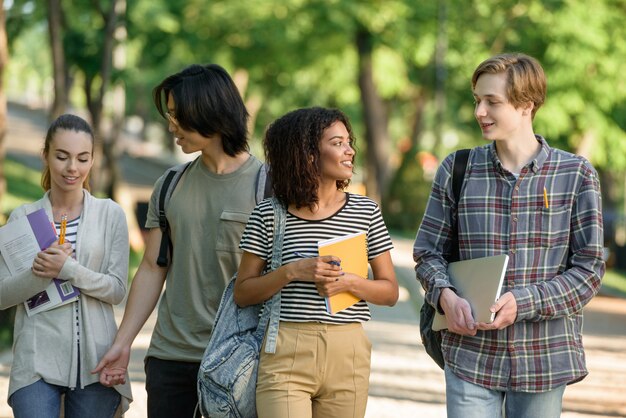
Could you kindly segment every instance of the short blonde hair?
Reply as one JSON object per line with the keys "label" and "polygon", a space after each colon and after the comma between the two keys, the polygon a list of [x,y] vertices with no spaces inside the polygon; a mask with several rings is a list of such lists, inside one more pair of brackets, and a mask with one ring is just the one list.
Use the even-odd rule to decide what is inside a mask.
{"label": "short blonde hair", "polygon": [[543,104],[545,100],[547,87],[547,83],[544,71],[539,62],[534,58],[521,53],[507,53],[494,56],[482,62],[476,69],[472,77],[472,89],[475,88],[478,78],[483,74],[494,74],[505,73],[507,76],[507,88],[506,90],[507,98],[514,107],[518,108],[526,103],[531,102],[534,104],[531,115],[533,119],[536,112]]}

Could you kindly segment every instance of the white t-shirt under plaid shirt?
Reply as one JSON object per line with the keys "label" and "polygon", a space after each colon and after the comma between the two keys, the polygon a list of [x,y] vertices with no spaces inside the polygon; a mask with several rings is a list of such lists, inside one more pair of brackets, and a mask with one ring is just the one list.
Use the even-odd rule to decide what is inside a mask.
{"label": "white t-shirt under plaid shirt", "polygon": [[[368,261],[393,248],[393,246],[378,206],[374,201],[364,196],[346,193],[346,201],[342,208],[330,217],[319,220],[305,220],[287,212],[282,257],[282,265],[296,261],[304,257],[316,257],[318,253],[317,245],[318,241],[362,231],[366,232]],[[368,321],[371,317],[367,303],[363,301],[333,315],[327,313],[324,298],[318,294],[313,282],[293,281],[281,290],[281,309],[280,320],[291,322],[316,322],[334,324],[341,324]],[[241,240],[240,248],[261,258],[270,263],[273,244],[273,231],[274,217],[271,202],[268,198],[260,203],[252,212]]]}

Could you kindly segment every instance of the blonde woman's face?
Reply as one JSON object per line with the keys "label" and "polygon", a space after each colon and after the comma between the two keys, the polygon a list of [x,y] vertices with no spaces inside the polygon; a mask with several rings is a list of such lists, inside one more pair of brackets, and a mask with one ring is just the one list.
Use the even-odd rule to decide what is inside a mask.
{"label": "blonde woman's face", "polygon": [[88,176],[93,164],[93,145],[91,136],[85,132],[79,132],[71,130],[59,129],[54,135],[51,141],[48,154],[44,156],[45,162],[48,166],[50,170],[51,189],[57,189],[68,192],[74,190],[82,190],[83,183]]}

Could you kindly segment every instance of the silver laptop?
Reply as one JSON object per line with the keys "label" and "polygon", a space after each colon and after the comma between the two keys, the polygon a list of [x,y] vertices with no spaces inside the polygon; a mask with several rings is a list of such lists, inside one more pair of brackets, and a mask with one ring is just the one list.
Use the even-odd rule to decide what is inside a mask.
{"label": "silver laptop", "polygon": [[[500,295],[508,263],[509,256],[505,254],[494,256],[453,262],[448,265],[448,272],[451,282],[457,290],[459,296],[467,300],[470,304],[475,322],[492,323],[496,314],[490,312],[490,308]],[[433,322],[432,329],[436,331],[447,328],[447,323],[444,315],[436,313]]]}

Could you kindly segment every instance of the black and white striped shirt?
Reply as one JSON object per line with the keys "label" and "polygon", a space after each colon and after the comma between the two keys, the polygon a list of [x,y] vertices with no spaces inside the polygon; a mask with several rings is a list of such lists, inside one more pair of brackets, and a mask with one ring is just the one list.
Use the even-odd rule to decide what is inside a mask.
{"label": "black and white striped shirt", "polygon": [[[318,241],[362,231],[366,232],[367,241],[368,261],[393,248],[392,244],[378,205],[368,197],[347,193],[346,203],[339,211],[327,218],[319,220],[305,220],[287,212],[282,259],[282,265],[290,263],[305,257],[318,257]],[[325,299],[319,295],[313,282],[293,281],[281,290],[281,309],[280,320],[292,322],[316,322],[337,324],[369,321],[371,317],[367,303],[363,301],[333,315],[326,311]],[[274,218],[272,205],[269,199],[260,203],[252,212],[240,243],[240,248],[258,256],[270,264],[273,241]]]}
{"label": "black and white striped shirt", "polygon": [[[72,257],[76,257],[76,250],[77,234],[80,221],[80,216],[66,223],[65,242],[71,243],[72,249]],[[79,298],[73,302],[74,310],[74,319],[76,328],[75,342],[80,348],[80,305],[78,302]],[[67,295],[73,291],[70,281],[66,281],[61,284],[62,289]],[[61,222],[55,222],[54,224],[57,234],[57,238],[61,232]],[[80,370],[78,372],[80,375]]]}

